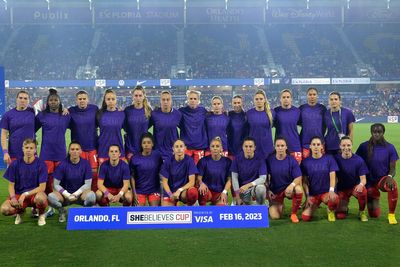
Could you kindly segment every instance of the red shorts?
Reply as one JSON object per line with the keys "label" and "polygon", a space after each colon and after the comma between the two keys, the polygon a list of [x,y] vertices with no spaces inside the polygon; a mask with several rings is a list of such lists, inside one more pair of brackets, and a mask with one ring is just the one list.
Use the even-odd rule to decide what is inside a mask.
{"label": "red shorts", "polygon": [[[27,197],[25,197],[21,210],[22,208],[23,210],[27,208],[28,207],[36,207],[35,202],[34,204],[34,199],[36,196],[36,194],[32,194],[34,195],[31,195]],[[16,194],[15,196],[18,201],[21,195],[20,194]],[[10,196],[9,198],[8,196],[8,200],[11,200]]]}
{"label": "red shorts", "polygon": [[356,198],[364,196],[365,197],[367,193],[367,190],[364,188],[363,192],[359,193],[355,191],[355,186],[354,187],[349,189],[339,191],[338,193],[340,200],[346,200],[344,201],[349,202],[351,196],[355,196]]}
{"label": "red shorts", "polygon": [[52,174],[57,166],[60,164],[60,161],[52,161],[46,160],[45,163],[47,167],[48,173],[48,174]]}
{"label": "red shorts", "polygon": [[[329,198],[329,192],[327,192],[325,193],[320,194],[313,196],[309,196],[308,199],[309,202],[318,207],[323,201],[325,203],[324,199],[325,200]],[[327,201],[326,202],[327,204]]]}
{"label": "red shorts", "polygon": [[[284,203],[284,198],[286,197],[285,190],[282,191],[277,194],[275,194],[275,198],[273,199],[269,199],[269,200],[273,206],[275,203],[275,205],[279,204],[280,205]],[[289,197],[288,199],[290,199]]]}
{"label": "red shorts", "polygon": [[382,177],[379,181],[375,183],[367,189],[367,194],[368,198],[373,199],[378,199],[380,198],[380,194],[379,190],[385,192],[391,191],[390,190],[389,188],[385,188],[385,182],[384,184],[385,178],[386,177]]}
{"label": "red shorts", "polygon": [[301,163],[302,159],[302,152],[291,152],[290,155],[294,157],[298,163],[299,164]]}
{"label": "red shorts", "polygon": [[88,160],[92,169],[97,169],[98,167],[97,154],[97,150],[92,150],[88,151],[82,151],[81,156],[81,158]]}
{"label": "red shorts", "polygon": [[[211,151],[207,150],[206,150],[204,154],[204,156],[210,156],[211,155]],[[223,151],[221,154],[222,156],[227,157],[228,157],[228,151]]]}
{"label": "red shorts", "polygon": [[203,195],[199,194],[199,198],[198,200],[200,205],[205,205],[208,203],[206,202],[210,202],[214,205],[216,205],[221,194],[221,192],[216,192],[209,189],[206,195]]}
{"label": "red shorts", "polygon": [[[100,158],[99,156],[98,161],[99,166],[106,161],[110,159],[108,158]],[[127,162],[126,158],[124,157],[120,157],[120,160],[122,160],[126,162]]]}
{"label": "red shorts", "polygon": [[166,196],[168,197],[163,197],[163,202],[167,202],[173,204],[175,206],[176,206],[178,201],[176,200],[172,200],[170,197]]}
{"label": "red shorts", "polygon": [[204,150],[196,150],[186,149],[185,152],[185,154],[193,158],[194,161],[197,166],[198,161],[202,158],[204,157]]}
{"label": "red shorts", "polygon": [[153,193],[149,194],[137,194],[137,197],[139,204],[144,205],[146,204],[146,199],[148,199],[148,202],[152,202],[157,201],[159,202],[161,198],[159,193]]}

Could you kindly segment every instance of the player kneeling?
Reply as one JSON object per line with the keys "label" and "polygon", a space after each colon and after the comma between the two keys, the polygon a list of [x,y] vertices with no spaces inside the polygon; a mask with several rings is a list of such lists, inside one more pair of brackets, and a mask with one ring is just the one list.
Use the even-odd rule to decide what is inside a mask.
{"label": "player kneeling", "polygon": [[54,191],[48,195],[49,205],[59,210],[59,222],[65,222],[66,218],[66,211],[65,206],[76,203],[85,206],[93,206],[96,200],[95,193],[90,190],[92,181],[92,172],[91,167],[88,161],[80,157],[82,151],[81,146],[79,143],[72,141],[69,146],[68,157],[58,165],[54,173]]}
{"label": "player kneeling", "polygon": [[196,187],[194,187],[195,183],[195,177],[198,171],[192,158],[185,154],[186,146],[182,140],[179,139],[174,142],[173,147],[174,155],[168,159],[165,160],[161,168],[160,174],[162,179],[162,184],[164,192],[162,202],[162,206],[176,206],[178,201],[180,201],[190,206],[192,206],[198,199],[198,191]]}
{"label": "player kneeling", "polygon": [[16,214],[15,224],[20,224],[23,222],[22,215],[27,206],[39,209],[39,214],[38,225],[42,226],[46,224],[44,212],[48,204],[46,195],[44,192],[46,187],[47,177],[47,168],[45,162],[34,156],[36,153],[36,141],[27,138],[23,143],[23,158],[18,159],[11,163],[3,176],[9,181],[8,192],[9,190],[9,198],[1,205],[1,214],[8,216]]}
{"label": "player kneeling", "polygon": [[267,159],[267,167],[269,174],[268,185],[270,190],[268,194],[270,206],[269,208],[269,212],[271,219],[279,219],[282,217],[284,208],[284,199],[285,197],[292,200],[291,220],[294,224],[300,222],[297,216],[297,212],[301,204],[303,193],[301,185],[302,181],[302,174],[299,165],[294,157],[287,153],[287,144],[285,139],[279,136],[275,141],[275,153],[271,154]]}
{"label": "player kneeling", "polygon": [[215,137],[210,144],[210,149],[211,155],[200,159],[198,166],[199,173],[198,177],[199,187],[199,204],[203,206],[210,202],[214,205],[227,205],[227,193],[231,186],[231,182],[230,171],[231,161],[229,158],[222,156],[223,148],[221,139],[219,137]]}
{"label": "player kneeling", "polygon": [[110,145],[108,152],[109,160],[106,160],[100,167],[98,179],[98,190],[96,194],[97,201],[100,206],[109,206],[110,201],[112,203],[122,202],[124,206],[131,206],[133,199],[133,195],[129,188],[130,177],[130,173],[128,164],[124,161],[120,159],[121,154],[120,149],[118,145]]}
{"label": "player kneeling", "polygon": [[265,160],[261,157],[257,157],[255,153],[256,149],[255,139],[248,137],[244,139],[242,149],[243,147],[243,153],[238,154],[234,160],[231,167],[233,188],[235,192],[236,204],[239,205],[251,205],[254,199],[256,200],[257,204],[262,205],[265,203],[266,193],[265,180],[266,182],[267,170]]}

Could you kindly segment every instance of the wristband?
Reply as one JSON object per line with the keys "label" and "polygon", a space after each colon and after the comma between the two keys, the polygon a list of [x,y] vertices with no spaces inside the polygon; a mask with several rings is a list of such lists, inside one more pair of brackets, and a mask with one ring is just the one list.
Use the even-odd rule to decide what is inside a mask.
{"label": "wristband", "polygon": [[296,184],[293,182],[290,184],[293,185],[295,188]]}
{"label": "wristband", "polygon": [[121,190],[119,193],[120,196],[122,197],[124,194],[125,193]]}
{"label": "wristband", "polygon": [[185,190],[183,188],[179,188],[178,191],[181,192]]}
{"label": "wristband", "polygon": [[391,178],[392,178],[394,177],[390,174],[386,175]]}
{"label": "wristband", "polygon": [[251,185],[256,186],[256,183],[254,181],[250,183],[253,184]]}
{"label": "wristband", "polygon": [[362,182],[358,183],[362,186],[364,186],[364,184]]}
{"label": "wristband", "polygon": [[2,152],[3,150],[3,154],[8,154],[8,149],[3,149]]}
{"label": "wristband", "polygon": [[168,193],[167,191],[167,195],[170,197],[172,197],[173,194],[171,194],[173,193],[169,191]]}
{"label": "wristband", "polygon": [[330,187],[329,190],[329,192],[334,192],[335,188],[334,187]]}
{"label": "wristband", "polygon": [[104,197],[107,197],[109,195],[109,191],[107,190],[105,191],[104,192]]}
{"label": "wristband", "polygon": [[227,190],[225,188],[222,192],[223,194],[227,194]]}
{"label": "wristband", "polygon": [[23,195],[28,196],[29,194],[29,192],[24,192]]}

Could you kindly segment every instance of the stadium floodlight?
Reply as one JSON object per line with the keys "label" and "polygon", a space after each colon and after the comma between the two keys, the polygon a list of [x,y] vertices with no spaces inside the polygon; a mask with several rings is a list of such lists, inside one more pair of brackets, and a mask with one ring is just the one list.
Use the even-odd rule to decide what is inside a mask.
{"label": "stadium floodlight", "polygon": [[50,0],[46,0],[47,4],[48,10],[50,10]]}
{"label": "stadium floodlight", "polygon": [[228,0],[225,0],[225,8],[227,11],[228,7]]}
{"label": "stadium floodlight", "polygon": [[4,7],[6,11],[7,9],[7,0],[3,0],[4,4]]}
{"label": "stadium floodlight", "polygon": [[89,9],[92,10],[92,0],[88,0],[89,2]]}
{"label": "stadium floodlight", "polygon": [[187,8],[187,0],[184,0],[184,10],[188,9]]}
{"label": "stadium floodlight", "polygon": [[269,1],[271,0],[266,0],[266,8],[268,11],[269,7]]}
{"label": "stadium floodlight", "polygon": [[309,9],[309,1],[311,0],[306,0],[306,8]]}
{"label": "stadium floodlight", "polygon": [[390,9],[390,4],[391,0],[387,0],[387,9]]}
{"label": "stadium floodlight", "polygon": [[140,0],[137,0],[137,9],[139,12],[140,8]]}
{"label": "stadium floodlight", "polygon": [[347,9],[350,9],[350,1],[352,0],[347,0]]}

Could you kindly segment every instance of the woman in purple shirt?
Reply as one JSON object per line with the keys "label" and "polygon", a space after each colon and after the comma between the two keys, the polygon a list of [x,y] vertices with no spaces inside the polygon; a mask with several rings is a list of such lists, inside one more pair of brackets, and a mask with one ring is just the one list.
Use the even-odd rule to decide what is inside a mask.
{"label": "woman in purple shirt", "polygon": [[178,201],[180,201],[190,206],[192,206],[198,199],[198,191],[195,185],[195,176],[199,173],[192,158],[185,154],[186,147],[184,141],[179,139],[174,142],[173,148],[174,156],[164,161],[160,172],[162,183],[164,194],[163,192],[162,206],[176,206]]}
{"label": "woman in purple shirt", "polygon": [[241,152],[241,149],[244,139],[247,135],[247,126],[246,128],[247,121],[246,114],[243,109],[243,98],[239,95],[235,95],[232,100],[232,106],[233,110],[229,111],[228,115],[229,117],[229,122],[227,131],[228,141],[228,146],[229,157],[232,161],[235,156]]}
{"label": "woman in purple shirt", "polygon": [[398,154],[394,146],[390,143],[386,141],[384,137],[385,129],[384,124],[376,123],[371,126],[371,138],[367,141],[361,144],[360,145],[356,153],[364,159],[369,169],[369,174],[367,177],[367,203],[369,216],[375,218],[380,216],[380,209],[379,205],[380,191],[387,192],[389,211],[388,218],[389,224],[397,224],[397,221],[395,217],[395,210],[397,205],[398,195],[398,188],[394,177],[396,173],[396,162],[399,158]]}
{"label": "woman in purple shirt", "polygon": [[125,151],[127,160],[130,160],[131,157],[136,154],[139,154],[141,149],[141,136],[147,132],[149,127],[149,121],[151,114],[151,107],[146,96],[145,89],[141,86],[136,86],[132,93],[132,97],[133,101],[132,105],[125,108],[125,124],[124,128],[126,132],[125,139]]}
{"label": "woman in purple shirt", "polygon": [[269,214],[272,219],[278,219],[282,217],[284,209],[284,199],[285,197],[292,200],[291,214],[290,218],[293,223],[298,223],[299,221],[297,216],[297,212],[300,207],[303,195],[303,191],[301,186],[302,182],[302,174],[299,166],[295,158],[288,154],[286,140],[282,137],[275,138],[275,153],[271,154],[267,159],[268,178],[267,182],[269,189],[268,195],[270,202]]}
{"label": "woman in purple shirt", "polygon": [[[222,143],[222,147],[223,151],[222,152],[225,157],[228,155],[227,126],[228,128],[229,118],[224,111],[224,106],[222,98],[219,96],[214,96],[211,101],[212,107],[212,112],[207,115],[206,120],[206,124],[208,140],[212,140],[216,137],[219,137]],[[210,146],[205,154],[206,156],[211,155]]]}
{"label": "woman in purple shirt", "polygon": [[117,99],[115,91],[107,89],[104,95],[102,105],[96,116],[97,125],[99,126],[100,130],[98,150],[98,157],[99,165],[101,165],[104,161],[108,159],[108,149],[111,144],[115,144],[119,146],[122,157],[125,155],[123,148],[123,141],[121,133],[124,124],[125,118],[125,112],[117,110]]}

